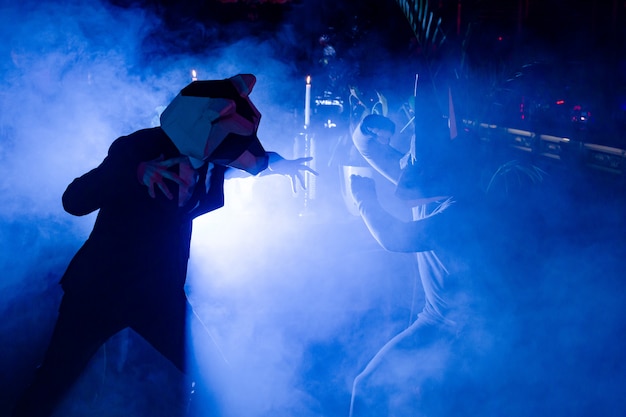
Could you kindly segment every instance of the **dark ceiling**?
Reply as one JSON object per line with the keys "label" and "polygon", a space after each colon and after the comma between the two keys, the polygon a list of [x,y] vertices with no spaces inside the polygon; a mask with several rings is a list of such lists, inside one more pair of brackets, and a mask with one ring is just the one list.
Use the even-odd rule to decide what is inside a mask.
{"label": "dark ceiling", "polygon": [[[432,77],[480,78],[479,82],[504,82],[526,64],[539,61],[551,61],[557,75],[562,68],[577,77],[576,88],[603,109],[601,113],[613,118],[616,111],[622,119],[626,104],[626,54],[626,1],[620,0],[447,0],[363,0],[356,1],[310,0],[109,0],[116,7],[144,9],[159,17],[162,24],[145,38],[143,50],[146,59],[163,54],[209,53],[214,48],[250,38],[272,42],[299,73],[314,73],[324,59],[324,45],[331,45],[342,68],[324,68],[326,78],[332,78],[345,92],[354,76],[393,83],[398,79],[410,79],[417,66],[429,66]],[[426,29],[426,22],[406,11],[416,5],[433,15],[430,31]],[[475,83],[483,90],[471,94],[476,97],[484,95],[484,84]],[[409,68],[408,73],[402,73],[404,67]]]}
{"label": "dark ceiling", "polygon": [[350,38],[365,32],[376,31],[386,43],[383,47],[402,50],[411,42],[413,31],[402,6],[417,4],[421,7],[427,4],[435,19],[442,18],[441,27],[449,40],[476,49],[490,50],[502,44],[502,40],[512,42],[516,48],[531,43],[563,53],[564,48],[579,58],[591,53],[610,53],[623,50],[626,24],[626,3],[622,0],[605,0],[601,2],[586,0],[388,0],[339,1],[333,0],[108,0],[118,7],[137,7],[149,10],[161,17],[164,23],[160,35],[160,41],[174,43],[196,51],[213,42],[231,41],[240,36],[269,36],[282,25],[293,24],[304,53],[317,42],[319,36],[331,30],[339,37]]}

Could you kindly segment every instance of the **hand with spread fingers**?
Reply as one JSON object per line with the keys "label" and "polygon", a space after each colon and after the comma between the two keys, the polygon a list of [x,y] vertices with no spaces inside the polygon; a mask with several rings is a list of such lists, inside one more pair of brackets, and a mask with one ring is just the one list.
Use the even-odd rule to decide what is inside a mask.
{"label": "hand with spread fingers", "polygon": [[284,158],[278,154],[273,152],[268,152],[269,159],[268,170],[274,173],[290,177],[292,185],[293,192],[296,193],[298,188],[298,182],[302,189],[306,189],[304,178],[304,173],[309,172],[314,175],[318,176],[318,173],[306,164],[314,158],[310,157],[302,157],[291,160]]}
{"label": "hand with spread fingers", "polygon": [[182,156],[165,160],[163,154],[160,157],[150,161],[141,162],[137,169],[137,177],[140,183],[148,187],[148,193],[154,199],[156,196],[154,187],[157,186],[169,200],[173,200],[173,194],[171,193],[164,180],[167,179],[172,180],[180,186],[186,185],[185,181],[176,173],[168,170],[168,169],[185,161],[188,158]]}

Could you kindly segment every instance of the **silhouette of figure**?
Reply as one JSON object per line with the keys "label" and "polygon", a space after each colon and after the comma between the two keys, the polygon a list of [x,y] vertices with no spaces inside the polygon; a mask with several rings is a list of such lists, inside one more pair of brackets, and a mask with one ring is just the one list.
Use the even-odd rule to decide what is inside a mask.
{"label": "silhouette of figure", "polygon": [[[390,139],[394,132],[394,122],[380,115],[366,116],[352,135],[355,146],[367,162],[396,186],[395,195],[412,207],[413,220],[403,220],[388,212],[379,201],[374,180],[356,175],[350,176],[350,187],[360,215],[371,234],[382,248],[392,252],[415,253],[424,299],[424,306],[414,321],[384,344],[354,379],[350,409],[350,416],[409,415],[477,414],[467,410],[481,407],[473,403],[472,396],[454,400],[446,410],[446,401],[457,388],[461,393],[469,385],[476,384],[475,375],[494,365],[487,342],[495,330],[503,340],[508,316],[519,308],[512,293],[537,274],[536,250],[547,236],[553,214],[542,202],[554,197],[553,190],[545,187],[543,170],[529,162],[511,160],[503,164],[501,158],[510,158],[509,153],[486,152],[468,135],[449,141],[443,131],[427,138],[414,138],[411,151],[404,155],[390,146]],[[481,387],[485,392],[497,386],[499,382],[486,379]],[[429,395],[444,378],[449,378],[437,396]],[[511,343],[509,352],[516,352],[515,342]],[[453,404],[468,408],[461,412]]]}
{"label": "silhouette of figure", "polygon": [[384,249],[394,252],[415,253],[419,277],[424,293],[424,307],[410,326],[398,334],[383,346],[354,380],[351,400],[350,415],[354,413],[355,403],[361,387],[373,374],[393,349],[403,344],[415,349],[437,340],[437,337],[453,337],[458,330],[458,324],[452,310],[452,298],[458,297],[451,288],[451,271],[438,255],[441,250],[449,250],[446,229],[450,218],[449,209],[456,204],[445,182],[424,181],[424,163],[412,161],[405,154],[390,146],[390,140],[395,131],[395,123],[390,119],[376,113],[365,117],[354,131],[352,137],[355,147],[368,164],[396,186],[396,195],[407,199],[407,204],[413,208],[413,222],[401,221],[383,209],[377,199],[374,180],[356,175],[351,176],[350,183],[352,194],[357,204],[359,213],[372,235]]}
{"label": "silhouette of figure", "polygon": [[102,164],[72,182],[63,195],[63,206],[68,213],[80,216],[99,210],[91,235],[71,261],[60,282],[64,291],[58,317],[48,349],[32,383],[17,404],[13,417],[48,417],[102,344],[122,329],[131,328],[182,371],[190,374],[193,370],[193,360],[185,341],[189,322],[195,317],[184,292],[193,218],[224,206],[223,181],[234,168],[254,175],[264,172],[290,176],[295,188],[304,171],[314,172],[304,164],[312,158],[286,160],[276,153],[266,152],[257,137],[260,114],[248,97],[256,81],[253,75],[241,74],[225,80],[194,81],[182,90],[161,115],[161,126],[138,131],[114,140]]}

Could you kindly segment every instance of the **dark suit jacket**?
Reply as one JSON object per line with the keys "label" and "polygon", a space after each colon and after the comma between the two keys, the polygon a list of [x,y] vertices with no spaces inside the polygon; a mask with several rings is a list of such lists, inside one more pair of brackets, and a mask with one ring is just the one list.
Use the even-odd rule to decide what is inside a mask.
{"label": "dark suit jacket", "polygon": [[[224,206],[223,186],[225,166],[214,166],[209,177],[210,187],[208,193],[203,185],[207,175],[207,163],[199,170],[200,178],[191,200],[182,208],[178,208],[176,198],[170,201],[155,186],[156,198],[150,197],[146,186],[139,183],[136,172],[139,162],[157,159],[161,154],[166,159],[180,156],[178,150],[162,130],[158,127],[138,131],[130,135],[119,138],[111,145],[108,155],[98,167],[76,179],[69,185],[63,196],[63,204],[66,211],[79,216],[99,210],[94,227],[88,239],[73,258],[61,281],[65,294],[84,298],[86,302],[122,304],[134,303],[138,300],[150,300],[157,303],[166,301],[175,294],[179,296],[184,290],[193,218]],[[170,181],[169,187],[175,197],[179,194],[177,185]]]}

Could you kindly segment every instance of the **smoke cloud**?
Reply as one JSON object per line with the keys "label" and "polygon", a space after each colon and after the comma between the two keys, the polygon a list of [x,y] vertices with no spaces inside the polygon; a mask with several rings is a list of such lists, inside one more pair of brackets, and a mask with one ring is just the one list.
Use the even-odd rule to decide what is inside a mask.
{"label": "smoke cloud", "polygon": [[[29,0],[0,4],[1,70],[0,107],[0,234],[3,246],[0,262],[4,277],[0,286],[1,338],[0,415],[8,415],[16,396],[28,382],[47,345],[62,292],[57,283],[70,259],[91,231],[95,215],[75,218],[62,211],[61,194],[73,179],[100,164],[114,138],[157,124],[160,112],[196,72],[199,79],[226,78],[239,73],[254,73],[258,80],[251,97],[263,115],[258,135],[266,147],[289,158],[302,156],[296,145],[302,131],[305,75],[312,72],[321,89],[329,80],[315,76],[319,34],[331,24],[315,27],[307,17],[323,18],[324,13],[307,4],[293,8],[291,17],[272,30],[251,34],[235,23],[225,29],[195,23],[174,26],[156,7],[73,1],[42,2]],[[343,202],[336,165],[327,163],[346,131],[330,129],[317,136],[319,148],[317,199],[307,205],[305,192],[293,193],[288,178],[273,176],[227,180],[226,207],[195,220],[187,291],[210,339],[210,346],[197,345],[198,355],[210,350],[227,365],[219,371],[205,362],[207,378],[216,378],[225,416],[348,416],[353,380],[381,348],[414,320],[424,302],[412,255],[386,252],[377,245],[360,219],[350,214]],[[398,352],[388,359],[388,371],[372,381],[369,414],[405,401],[415,405],[415,415],[549,416],[619,416],[626,405],[623,392],[626,381],[621,336],[625,330],[623,294],[623,200],[614,196],[622,190],[612,184],[605,188],[567,187],[555,183],[532,205],[543,218],[533,224],[534,247],[509,245],[516,253],[493,252],[493,258],[507,259],[508,277],[485,269],[474,288],[479,314],[457,342],[440,341],[421,350]],[[171,416],[184,407],[184,377],[131,331],[125,331],[106,342],[56,415],[138,415]],[[399,113],[402,102],[396,99],[413,88],[410,63],[394,61],[381,36],[373,32],[365,36],[370,50],[351,49],[336,62],[346,85],[360,76],[366,86],[389,91],[390,111]],[[378,190],[388,208],[400,216],[409,215],[391,201],[392,190],[381,183]],[[399,377],[411,374],[420,391],[407,391]],[[359,53],[367,64],[356,71],[353,63]],[[398,134],[399,147],[408,150],[406,135]]]}

